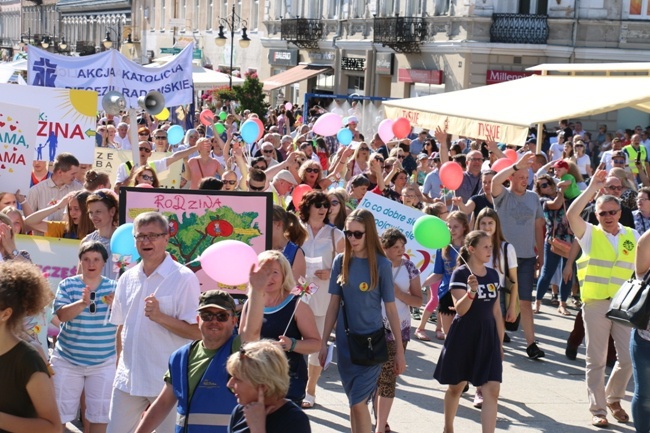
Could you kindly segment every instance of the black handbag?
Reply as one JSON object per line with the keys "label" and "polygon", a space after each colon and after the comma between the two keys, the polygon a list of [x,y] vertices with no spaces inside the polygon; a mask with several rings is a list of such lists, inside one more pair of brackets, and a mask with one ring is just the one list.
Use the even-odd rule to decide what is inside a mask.
{"label": "black handbag", "polygon": [[[506,242],[504,249],[504,266],[505,286],[503,290],[504,292],[504,304],[506,309],[508,308],[510,301],[511,294],[512,288],[514,284],[509,276],[509,266],[508,261],[507,248],[509,244]],[[507,331],[514,332],[518,330],[521,318],[520,309],[519,303],[518,302],[516,308],[517,316],[515,322],[509,322],[505,321],[505,330]],[[504,314],[505,317],[505,311]]]}
{"label": "black handbag", "polygon": [[388,360],[388,351],[385,330],[382,325],[378,330],[368,334],[357,334],[350,331],[348,323],[345,302],[341,294],[341,307],[343,311],[344,325],[348,343],[351,360],[353,364],[364,366],[373,366],[384,363]]}
{"label": "black handbag", "polygon": [[642,280],[634,278],[627,280],[620,288],[612,299],[609,310],[605,315],[612,321],[631,327],[644,330],[647,329],[650,318],[650,286],[648,284],[649,271]]}

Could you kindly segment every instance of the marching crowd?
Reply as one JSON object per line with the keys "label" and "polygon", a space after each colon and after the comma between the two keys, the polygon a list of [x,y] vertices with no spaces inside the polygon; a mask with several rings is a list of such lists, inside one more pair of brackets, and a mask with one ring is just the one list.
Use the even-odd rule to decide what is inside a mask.
{"label": "marching crowd", "polygon": [[[504,345],[520,324],[527,343],[525,356],[538,360],[546,355],[535,339],[535,317],[548,290],[559,315],[571,316],[570,305],[579,308],[572,333],[567,337],[566,356],[573,361],[584,338],[586,346],[586,381],[592,425],[608,426],[608,411],[619,423],[633,421],[637,432],[650,433],[650,329],[632,329],[605,317],[612,298],[626,279],[650,275],[650,196],[649,127],[610,134],[604,125],[592,136],[577,122],[561,121],[555,132],[543,131],[543,152],[535,153],[535,135],[519,146],[463,139],[452,141],[444,130],[412,130],[408,137],[384,142],[378,133],[364,138],[356,114],[345,118],[351,144],[315,134],[312,127],[324,110],[316,105],[304,119],[290,102],[266,113],[263,132],[257,140],[244,140],[238,127],[246,120],[259,118],[248,111],[215,113],[214,120],[187,130],[181,142],[170,147],[167,132],[172,125],[143,114],[135,126],[110,116],[99,119],[96,146],[137,151],[140,160],[120,164],[115,180],[64,152],[50,162],[34,161],[30,191],[0,192],[0,395],[0,432],[61,432],[62,424],[82,418],[86,432],[261,432],[311,432],[308,410],[316,404],[318,381],[334,340],[342,385],[349,402],[352,433],[390,432],[389,417],[398,375],[405,374],[409,340],[431,341],[426,324],[435,322],[435,338],[445,342],[432,376],[447,387],[444,404],[445,432],[452,432],[460,397],[473,384],[484,433],[496,430]],[[243,305],[221,290],[200,291],[197,276],[166,253],[170,222],[159,212],[144,212],[135,218],[133,236],[141,261],[122,273],[112,264],[110,240],[118,225],[120,187],[160,187],[159,175],[176,162],[183,163],[180,188],[270,193],[273,201],[272,248],[259,254],[259,267],[251,269],[247,297]],[[373,213],[358,206],[366,194],[377,194],[445,221],[451,242],[436,252],[432,273],[421,276],[417,265],[404,256],[407,239],[397,228],[378,232]],[[16,234],[42,235],[80,240],[78,273],[64,278],[53,294],[41,272],[31,264],[30,252],[16,249]],[[458,188],[451,190],[442,166],[452,160],[463,168]],[[631,418],[620,405],[632,374],[635,385]],[[138,128],[138,143],[130,143],[129,128]],[[163,158],[150,159],[155,152],[167,152]],[[606,366],[613,366],[606,384]],[[420,322],[412,332],[412,318]]]}

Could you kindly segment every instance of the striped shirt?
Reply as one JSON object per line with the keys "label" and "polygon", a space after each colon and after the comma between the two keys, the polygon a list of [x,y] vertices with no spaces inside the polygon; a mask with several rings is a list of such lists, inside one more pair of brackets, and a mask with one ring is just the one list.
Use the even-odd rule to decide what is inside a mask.
{"label": "striped shirt", "polygon": [[[78,316],[67,322],[62,322],[55,348],[58,355],[74,364],[88,366],[101,364],[116,354],[115,346],[116,340],[116,326],[109,322],[104,326],[104,321],[108,313],[109,306],[104,300],[104,296],[115,293],[117,282],[102,276],[102,281],[95,291],[95,298],[96,312],[91,314],[89,305]],[[74,276],[61,281],[58,286],[54,303],[54,309],[55,313],[62,307],[82,299],[83,290],[86,286],[81,276]]]}

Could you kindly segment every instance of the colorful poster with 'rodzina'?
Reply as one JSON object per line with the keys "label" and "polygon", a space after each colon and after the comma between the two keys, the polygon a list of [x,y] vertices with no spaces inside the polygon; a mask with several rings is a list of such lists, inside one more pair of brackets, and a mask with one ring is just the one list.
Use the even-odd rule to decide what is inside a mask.
{"label": "colorful poster with 'rodzina'", "polygon": [[30,147],[35,159],[53,162],[57,154],[65,152],[75,155],[81,164],[92,164],[94,159],[96,119],[97,92],[92,91],[29,86],[22,86],[7,84],[0,84],[0,102],[14,104],[18,101],[25,101],[29,103],[38,104],[39,110],[37,122],[31,127],[36,132],[36,140],[35,145]]}
{"label": "colorful poster with 'rodzina'", "polygon": [[14,105],[0,102],[0,190],[13,193],[19,190],[25,195],[30,187],[30,178],[31,174],[39,112],[39,108]]}

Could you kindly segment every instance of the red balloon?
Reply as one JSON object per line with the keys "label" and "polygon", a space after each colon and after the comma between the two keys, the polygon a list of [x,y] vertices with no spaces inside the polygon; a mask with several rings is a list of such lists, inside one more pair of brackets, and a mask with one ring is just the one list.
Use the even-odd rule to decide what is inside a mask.
{"label": "red balloon", "polygon": [[461,165],[457,163],[452,161],[448,161],[442,165],[439,171],[439,176],[444,187],[451,190],[455,190],[459,188],[463,181],[464,173]]}
{"label": "red balloon", "polygon": [[298,209],[301,201],[304,195],[312,190],[311,186],[304,184],[302,184],[295,187],[294,188],[292,194],[292,202],[294,206],[295,209]]}
{"label": "red balloon", "polygon": [[153,186],[149,184],[145,183],[141,183],[136,185],[137,188],[153,188]]}
{"label": "red balloon", "polygon": [[258,125],[259,129],[259,136],[257,137],[257,141],[258,140],[263,137],[263,136],[265,132],[264,124],[262,122],[259,118],[252,118],[251,120],[255,122]]}
{"label": "red balloon", "polygon": [[411,126],[409,120],[403,117],[400,117],[393,122],[392,129],[394,135],[397,139],[401,139],[406,138],[409,134],[411,130]]}
{"label": "red balloon", "polygon": [[514,163],[516,163],[518,160],[518,156],[517,152],[513,149],[507,149],[503,152],[507,159],[508,159]]}
{"label": "red balloon", "polygon": [[498,173],[499,172],[513,165],[514,163],[511,159],[506,157],[507,158],[502,158],[498,159],[492,164],[491,169],[492,170]]}

